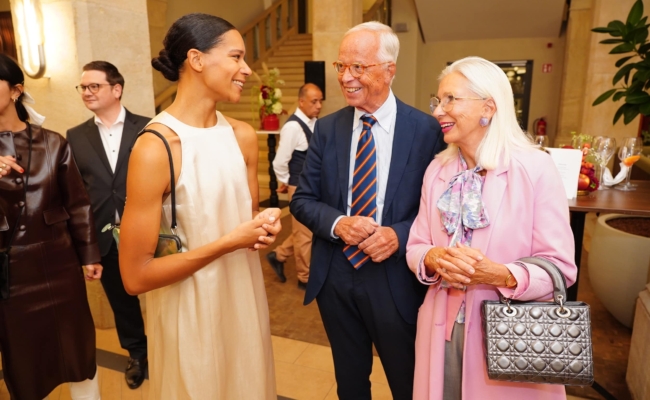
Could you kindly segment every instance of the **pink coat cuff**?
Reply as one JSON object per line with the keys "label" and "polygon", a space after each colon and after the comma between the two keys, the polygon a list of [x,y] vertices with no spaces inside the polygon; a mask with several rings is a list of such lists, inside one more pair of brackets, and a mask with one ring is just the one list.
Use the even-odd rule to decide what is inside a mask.
{"label": "pink coat cuff", "polygon": [[503,287],[498,287],[498,289],[504,297],[512,299],[516,299],[520,297],[528,288],[530,279],[528,271],[526,267],[523,263],[514,262],[516,263],[505,264],[505,265],[516,280],[517,284],[516,288],[512,289]]}

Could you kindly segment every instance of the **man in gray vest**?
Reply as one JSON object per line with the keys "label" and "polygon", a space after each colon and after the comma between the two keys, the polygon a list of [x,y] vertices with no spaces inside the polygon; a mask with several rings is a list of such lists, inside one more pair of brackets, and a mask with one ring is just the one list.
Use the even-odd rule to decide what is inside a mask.
{"label": "man in gray vest", "polygon": [[[280,144],[273,163],[274,172],[281,185],[277,192],[283,193],[288,192],[290,201],[296,190],[299,176],[305,160],[308,146],[316,121],[322,107],[323,96],[319,87],[308,82],[299,89],[299,106],[295,113],[290,116],[280,132]],[[309,229],[292,217],[292,234],[272,252],[267,255],[267,260],[281,281],[285,283],[284,262],[295,254],[298,283],[299,288],[305,290],[309,274],[312,234]]]}

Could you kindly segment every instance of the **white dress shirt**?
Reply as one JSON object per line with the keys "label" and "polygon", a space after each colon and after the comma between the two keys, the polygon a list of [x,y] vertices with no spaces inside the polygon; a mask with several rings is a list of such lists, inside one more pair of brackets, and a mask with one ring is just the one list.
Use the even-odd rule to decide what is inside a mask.
{"label": "white dress shirt", "polygon": [[116,120],[109,128],[102,122],[100,118],[95,115],[94,121],[98,128],[102,142],[105,151],[110,165],[113,172],[115,172],[115,170],[124,126],[126,111],[122,105],[121,110]]}
{"label": "white dress shirt", "polygon": [[[98,128],[102,142],[105,151],[110,165],[113,172],[115,172],[124,126],[126,111],[123,105],[121,106],[121,110],[117,118],[110,128],[103,123],[100,118],[95,115],[94,121]],[[120,218],[117,209],[115,213],[116,217],[116,224],[120,224]]]}
{"label": "white dress shirt", "polygon": [[[384,202],[392,155],[396,115],[396,99],[391,89],[386,100],[379,109],[371,114],[378,120],[371,129],[375,143],[376,151],[377,173],[377,194],[376,199],[377,211],[375,215],[375,220],[380,226],[382,223],[382,218]],[[360,118],[365,115],[371,115],[362,110],[355,108],[352,127],[353,131],[351,142],[349,176],[346,215],[350,216],[352,200],[353,177],[357,150],[359,138],[362,131],[363,125]],[[332,237],[338,238],[334,233],[334,228],[343,215],[335,220],[331,230]]]}
{"label": "white dress shirt", "polygon": [[[280,140],[279,147],[273,162],[273,168],[278,181],[284,184],[288,184],[290,175],[289,172],[289,164],[294,150],[305,151],[308,147],[308,142],[305,134],[300,124],[295,121],[288,121],[283,127],[280,132]],[[307,124],[311,131],[313,132],[317,118],[308,118],[300,108],[297,108],[295,114],[300,120]]]}

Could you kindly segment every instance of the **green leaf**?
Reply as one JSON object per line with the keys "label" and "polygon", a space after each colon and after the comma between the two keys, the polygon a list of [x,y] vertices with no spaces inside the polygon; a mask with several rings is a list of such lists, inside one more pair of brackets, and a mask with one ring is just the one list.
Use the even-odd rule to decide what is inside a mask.
{"label": "green leaf", "polygon": [[634,26],[638,28],[645,25],[648,18],[648,16],[646,16],[642,18],[642,19]]}
{"label": "green leaf", "polygon": [[650,102],[649,102],[639,106],[639,110],[641,114],[646,115],[650,115]]}
{"label": "green leaf", "polygon": [[623,114],[624,110],[625,110],[627,105],[625,104],[624,103],[616,112],[613,120],[613,124],[614,126]]}
{"label": "green leaf", "polygon": [[[598,33],[609,33],[618,32],[618,30],[613,28],[603,27],[596,27],[598,28],[593,28],[592,31]],[[622,35],[617,35],[620,36]]]}
{"label": "green leaf", "polygon": [[621,67],[623,64],[635,56],[626,56],[628,57],[624,57],[618,60],[615,65],[617,67]]}
{"label": "green leaf", "polygon": [[647,44],[643,44],[638,50],[638,53],[644,55],[650,51],[650,43],[645,43]]}
{"label": "green leaf", "polygon": [[649,94],[645,92],[641,91],[639,92],[631,93],[626,96],[626,103],[631,104],[643,104],[647,102],[650,102],[650,96]]}
{"label": "green leaf", "polygon": [[621,43],[625,42],[621,39],[606,39],[601,41],[598,43],[605,44],[614,44]]}
{"label": "green leaf", "polygon": [[613,48],[609,53],[610,54],[618,54],[630,52],[635,50],[634,44],[632,43],[627,42],[619,45]]}
{"label": "green leaf", "polygon": [[643,15],[643,10],[644,8],[642,0],[637,0],[633,6],[632,7],[628,16],[627,21],[628,24],[636,25],[641,19]]}
{"label": "green leaf", "polygon": [[634,43],[636,44],[640,44],[645,43],[648,36],[648,29],[646,28],[639,28],[634,37]]}
{"label": "green leaf", "polygon": [[[624,66],[615,74],[615,75],[613,79],[612,85],[616,85],[620,80],[630,72],[633,67],[634,69],[634,64],[628,64]],[[627,79],[626,77],[625,83],[627,83]]]}
{"label": "green leaf", "polygon": [[620,100],[620,99],[626,95],[626,91],[621,91],[616,93],[615,93],[613,97],[613,101],[615,102]]}
{"label": "green leaf", "polygon": [[624,124],[626,125],[633,121],[638,115],[639,113],[639,108],[637,107],[628,107],[624,112]]}
{"label": "green leaf", "polygon": [[618,37],[623,36],[627,33],[627,29],[625,25],[622,21],[616,20],[610,22],[607,27],[611,29],[610,34],[611,36]]}
{"label": "green leaf", "polygon": [[611,89],[600,95],[592,104],[592,106],[595,106],[603,102],[613,95],[618,89]]}

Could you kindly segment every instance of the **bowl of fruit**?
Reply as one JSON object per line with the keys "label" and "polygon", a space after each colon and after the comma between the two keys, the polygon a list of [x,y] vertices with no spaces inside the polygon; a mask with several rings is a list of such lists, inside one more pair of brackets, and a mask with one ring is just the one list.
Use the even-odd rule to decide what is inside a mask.
{"label": "bowl of fruit", "polygon": [[572,141],[572,145],[563,146],[563,148],[572,148],[582,150],[582,159],[578,182],[578,195],[586,195],[598,189],[600,183],[596,174],[595,167],[598,163],[597,156],[592,150],[591,141],[592,137],[587,135],[576,135]]}

